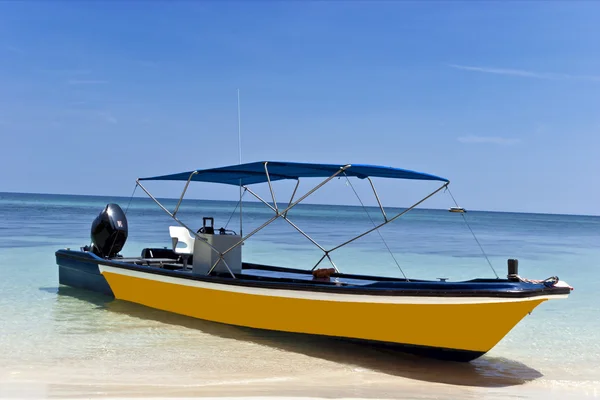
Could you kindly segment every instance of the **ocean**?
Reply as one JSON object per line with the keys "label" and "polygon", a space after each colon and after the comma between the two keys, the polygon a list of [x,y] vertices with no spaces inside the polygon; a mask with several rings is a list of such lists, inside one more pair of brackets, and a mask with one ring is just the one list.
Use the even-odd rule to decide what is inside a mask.
{"label": "ocean", "polygon": [[[413,278],[458,280],[496,276],[466,224],[466,219],[497,274],[504,278],[508,258],[518,258],[520,276],[540,280],[556,275],[575,288],[568,299],[544,302],[514,328],[490,353],[468,364],[435,361],[331,339],[261,331],[191,319],[59,285],[54,252],[61,248],[76,249],[90,243],[90,224],[107,203],[116,202],[128,213],[129,237],[121,254],[136,257],[144,247],[170,247],[168,227],[173,221],[148,198],[0,193],[0,398],[95,397],[277,396],[282,397],[461,399],[479,398],[590,398],[600,396],[600,216],[585,216],[469,211],[463,215],[441,210],[415,209],[385,227],[331,254],[334,262],[341,271]],[[324,247],[332,247],[373,226],[373,221],[382,221],[379,208],[303,204],[289,212],[289,218]],[[247,261],[309,269],[320,259],[321,251],[284,221],[277,221],[245,243],[242,257]],[[205,215],[215,217],[215,226],[240,230],[235,201],[184,200],[179,216],[192,227],[199,228]],[[243,229],[246,234],[273,215],[263,204],[243,202]],[[164,200],[172,210],[177,200]],[[204,304],[200,307],[218,307],[218,304]],[[401,211],[388,209],[388,215]]]}

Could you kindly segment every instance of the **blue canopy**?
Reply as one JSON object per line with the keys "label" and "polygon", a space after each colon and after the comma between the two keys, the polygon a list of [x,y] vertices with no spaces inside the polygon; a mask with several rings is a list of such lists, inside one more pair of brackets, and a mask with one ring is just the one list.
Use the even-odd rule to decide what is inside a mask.
{"label": "blue canopy", "polygon": [[[199,170],[145,178],[139,180],[154,180],[187,181],[192,173],[196,172],[191,181],[209,182],[236,185],[247,185],[267,182],[267,177],[265,171],[265,161],[261,161],[209,169]],[[268,161],[267,166],[271,181],[290,179],[297,179],[302,177],[321,178],[330,177],[346,165],[336,164],[322,164],[287,162]],[[353,164],[344,171],[347,176],[363,179],[369,177],[377,177],[399,179],[430,180],[448,182],[448,179],[429,174],[391,167],[359,164]]]}

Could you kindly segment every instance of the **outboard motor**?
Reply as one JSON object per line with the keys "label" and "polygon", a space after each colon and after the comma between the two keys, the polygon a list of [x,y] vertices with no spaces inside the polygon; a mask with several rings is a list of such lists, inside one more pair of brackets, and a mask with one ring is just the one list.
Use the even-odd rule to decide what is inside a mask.
{"label": "outboard motor", "polygon": [[99,214],[93,222],[91,229],[92,251],[100,257],[109,258],[116,256],[122,249],[126,241],[128,234],[128,226],[126,217],[119,205],[111,203],[107,205],[103,211]]}

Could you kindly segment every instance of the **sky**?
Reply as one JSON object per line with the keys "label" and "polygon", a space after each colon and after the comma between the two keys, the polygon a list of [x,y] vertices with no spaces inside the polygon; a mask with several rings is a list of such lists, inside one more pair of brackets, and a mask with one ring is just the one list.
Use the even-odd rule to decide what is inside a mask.
{"label": "sky", "polygon": [[[0,190],[6,192],[85,194],[130,196],[136,178],[239,163],[237,89],[240,93],[242,162],[267,160],[384,165],[432,173],[450,179],[452,194],[466,209],[600,215],[600,2],[366,2],[352,1],[286,2],[268,1],[224,2],[162,1],[52,1],[0,2]],[[385,205],[404,207],[434,186],[380,179],[375,182]],[[341,183],[306,200],[313,203],[357,204],[351,189]],[[237,188],[198,184],[188,192],[191,198],[235,199]],[[182,184],[152,182],[152,192],[159,196],[178,197]],[[455,205],[444,192],[422,206],[442,208]],[[283,184],[281,196],[289,196],[290,187]],[[377,204],[365,191],[366,204]]]}

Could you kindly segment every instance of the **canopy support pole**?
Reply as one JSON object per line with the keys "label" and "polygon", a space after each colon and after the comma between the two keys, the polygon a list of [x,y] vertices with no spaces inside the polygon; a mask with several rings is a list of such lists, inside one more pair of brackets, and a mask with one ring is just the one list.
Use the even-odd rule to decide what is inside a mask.
{"label": "canopy support pole", "polygon": [[321,258],[319,260],[313,267],[311,270],[314,270],[322,261],[327,255],[326,251]]}
{"label": "canopy support pole", "polygon": [[[387,249],[395,263],[398,268],[404,277],[407,282],[409,280],[387,243],[380,230],[376,230],[383,243]],[[347,182],[349,184],[364,210],[367,215],[373,226],[377,226],[375,222],[372,218],[360,197],[351,182],[346,175]],[[387,221],[387,217],[384,212],[380,202],[378,198],[377,199],[382,210],[383,215],[385,221]],[[374,185],[370,179],[369,180],[370,182],[376,197],[377,197],[377,193],[376,193]]]}
{"label": "canopy support pole", "polygon": [[239,221],[240,227],[240,236],[243,236],[243,219],[242,206],[243,200],[242,202],[243,193],[242,180],[240,179],[239,191],[240,193],[240,203],[239,201],[240,206],[239,217],[240,217]]}
{"label": "canopy support pole", "polygon": [[280,216],[300,233],[310,241],[321,250],[325,253],[327,251],[307,234],[297,226],[283,214],[279,215],[278,211],[267,202],[258,195],[248,188],[246,188],[247,191],[264,204],[271,209],[276,213],[276,215]]}
{"label": "canopy support pole", "polygon": [[[293,191],[289,202],[288,203],[288,207],[292,202],[294,197],[299,186],[300,180],[298,179],[297,178],[297,182]],[[284,216],[284,217],[288,217],[287,216],[288,211],[285,211]]]}
{"label": "canopy support pole", "polygon": [[377,192],[373,183],[370,177],[367,177],[368,180],[374,193],[376,199],[378,203],[383,216],[385,221],[388,221],[388,219],[383,206],[381,202]]}
{"label": "canopy support pole", "polygon": [[241,205],[240,208],[240,240],[222,253],[209,243],[206,238],[200,236],[181,221],[176,216],[184,196],[193,177],[199,171],[193,171],[188,178],[180,198],[173,213],[172,213],[165,207],[140,183],[140,179],[136,179],[136,184],[140,186],[145,193],[164,211],[179,224],[185,228],[196,238],[207,244],[212,250],[219,254],[219,258],[212,266],[206,275],[209,275],[214,270],[218,263],[222,261],[233,278],[236,277],[225,260],[225,255],[237,247],[242,245],[248,239],[280,217],[281,217],[317,247],[325,253],[313,268],[313,270],[322,262],[325,257],[330,261],[335,270],[339,272],[336,265],[330,257],[330,253],[357,240],[374,231],[392,222],[409,211],[413,209],[449,185],[449,181],[445,182],[442,186],[437,189],[405,210],[390,218],[388,218],[372,180],[368,176],[367,178],[372,188],[385,221],[384,222],[341,244],[327,250],[320,245],[291,221],[287,217],[288,212],[294,207],[323,186],[340,174],[345,172],[351,165],[347,164],[307,192],[294,202],[293,200],[299,186],[299,179],[297,178],[297,182],[287,207],[280,212],[277,205],[275,195],[267,165],[265,161],[264,166],[267,180],[273,201],[274,206],[272,206],[246,186],[242,185],[242,181],[240,179],[240,193],[244,189],[249,191],[256,198],[275,212],[274,216],[245,236],[242,235],[241,228]]}
{"label": "canopy support pole", "polygon": [[223,255],[221,255],[221,257],[215,261],[215,262],[209,270],[206,275],[210,275],[214,269],[215,269],[218,264],[218,263],[222,261],[230,274],[231,274],[233,278],[236,278],[235,274],[233,273],[225,259]]}
{"label": "canopy support pole", "polygon": [[405,210],[384,222],[349,240],[329,250],[328,252],[331,252],[340,248],[348,244],[353,242],[358,239],[363,237],[368,234],[392,222],[398,218],[414,208],[440,191],[448,186],[450,182],[446,182],[445,184],[428,195]]}
{"label": "canopy support pole", "polygon": [[264,167],[267,179],[268,184],[271,194],[274,206],[274,210],[277,215],[278,212],[278,208],[276,200],[275,195],[270,178],[268,168],[267,166],[268,162],[264,162]]}
{"label": "canopy support pole", "polygon": [[222,254],[225,255],[236,247],[240,245],[252,236],[262,229],[270,224],[275,220],[281,216],[286,213],[292,208],[323,186],[350,167],[352,165],[348,164],[341,168],[332,175],[324,180],[312,189],[310,190],[282,211],[267,221],[247,235],[243,237],[240,241],[232,246]]}
{"label": "canopy support pole", "polygon": [[[220,258],[225,262],[223,258],[226,253],[221,253],[213,246],[209,243],[206,238],[200,236],[180,220],[165,207],[139,182],[139,178],[136,182],[143,191],[164,211],[179,224],[187,229],[194,237],[207,245],[220,256]],[[235,279],[235,275],[229,270],[229,271]]]}
{"label": "canopy support pole", "polygon": [[331,258],[329,254],[329,251],[328,253],[327,251],[326,256],[332,265],[335,271],[338,272],[339,272],[339,271],[336,265]]}
{"label": "canopy support pole", "polygon": [[174,211],[172,215],[175,216],[177,213],[184,196],[186,192],[191,181],[192,177],[198,173],[199,172],[195,171],[191,173],[185,185],[179,200]]}

